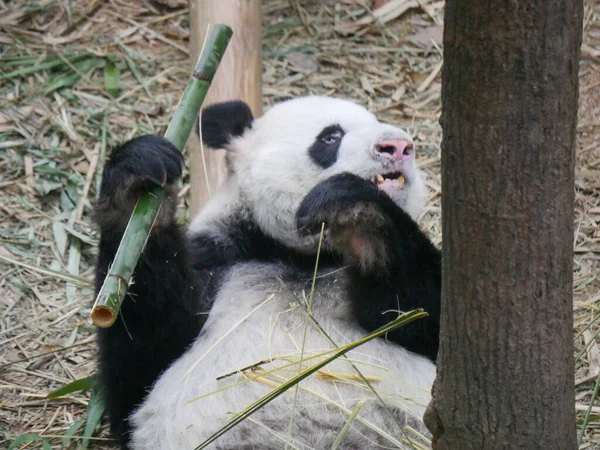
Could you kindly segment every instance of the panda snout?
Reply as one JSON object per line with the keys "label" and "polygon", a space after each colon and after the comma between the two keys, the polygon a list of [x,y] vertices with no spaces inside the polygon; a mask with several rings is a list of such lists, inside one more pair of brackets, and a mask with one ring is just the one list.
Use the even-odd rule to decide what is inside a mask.
{"label": "panda snout", "polygon": [[404,139],[389,139],[381,141],[375,145],[375,150],[379,155],[397,162],[408,160],[414,158],[414,148],[413,143]]}

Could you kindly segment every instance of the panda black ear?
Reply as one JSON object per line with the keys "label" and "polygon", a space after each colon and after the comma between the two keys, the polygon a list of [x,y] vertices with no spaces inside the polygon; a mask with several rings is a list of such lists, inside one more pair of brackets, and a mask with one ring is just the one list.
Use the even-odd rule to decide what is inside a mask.
{"label": "panda black ear", "polygon": [[231,101],[212,105],[204,109],[201,116],[201,123],[202,139],[205,144],[216,149],[221,149],[226,147],[234,137],[242,136],[245,131],[251,127],[254,119],[249,106],[242,101]]}

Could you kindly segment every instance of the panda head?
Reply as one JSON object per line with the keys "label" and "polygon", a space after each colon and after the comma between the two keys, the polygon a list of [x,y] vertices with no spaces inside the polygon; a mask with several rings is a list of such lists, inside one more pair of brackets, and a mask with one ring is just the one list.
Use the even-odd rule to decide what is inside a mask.
{"label": "panda head", "polygon": [[306,251],[314,249],[314,239],[300,236],[296,229],[295,214],[303,198],[318,183],[334,175],[349,172],[376,184],[413,218],[419,216],[426,194],[423,179],[415,164],[413,141],[406,132],[393,126],[379,122],[373,114],[357,104],[341,99],[313,96],[289,100],[276,105],[260,118],[254,119],[247,104],[237,101],[213,105],[203,111],[201,125],[202,140],[211,147],[226,149],[231,182],[222,189],[235,191],[236,199],[258,224],[265,233],[292,247]]}

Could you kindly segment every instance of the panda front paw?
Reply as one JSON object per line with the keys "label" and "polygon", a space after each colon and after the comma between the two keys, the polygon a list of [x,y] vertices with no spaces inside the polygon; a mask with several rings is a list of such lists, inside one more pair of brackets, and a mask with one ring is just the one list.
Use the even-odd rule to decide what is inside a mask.
{"label": "panda front paw", "polygon": [[344,173],[330,178],[318,184],[304,198],[296,214],[296,222],[298,231],[302,236],[320,233],[323,224],[325,224],[326,236],[326,243],[343,256],[351,264],[355,264],[366,270],[380,269],[386,266],[391,257],[389,244],[395,232],[393,221],[389,213],[390,208],[396,208],[391,199],[371,182],[349,173]]}
{"label": "panda front paw", "polygon": [[164,186],[172,183],[182,176],[183,156],[174,145],[163,137],[149,135],[136,138],[126,143],[113,151],[105,167],[103,177],[102,190],[109,189],[126,189],[138,184],[148,186],[155,185]]}
{"label": "panda front paw", "polygon": [[315,186],[304,198],[296,214],[297,227],[300,234],[307,235],[319,233],[324,222],[327,230],[332,230],[342,228],[369,225],[374,228],[386,220],[382,210],[378,207],[382,194],[374,184],[350,173],[343,173],[329,178]]}
{"label": "panda front paw", "polygon": [[95,210],[95,217],[101,226],[111,224],[117,225],[127,221],[140,194],[155,186],[165,187],[167,191],[167,198],[162,208],[157,224],[163,222],[173,210],[168,203],[176,196],[177,188],[173,185],[182,176],[183,156],[173,144],[163,137],[151,135],[136,138],[120,146],[113,151],[104,168],[101,191]]}

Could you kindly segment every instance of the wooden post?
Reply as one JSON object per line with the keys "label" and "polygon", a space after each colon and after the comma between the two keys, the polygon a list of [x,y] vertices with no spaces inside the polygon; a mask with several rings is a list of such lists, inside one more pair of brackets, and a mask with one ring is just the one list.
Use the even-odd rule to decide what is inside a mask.
{"label": "wooden post", "polygon": [[[249,105],[256,118],[262,114],[262,57],[261,0],[190,0],[191,35],[190,40],[192,61],[196,61],[206,35],[207,27],[221,23],[230,26],[233,31],[233,37],[226,52],[204,103],[206,106],[219,102],[231,100],[243,100]],[[198,212],[227,176],[225,164],[225,152],[204,147],[204,159],[197,136],[191,136],[187,146],[190,162],[191,203],[190,210],[192,216]]]}

